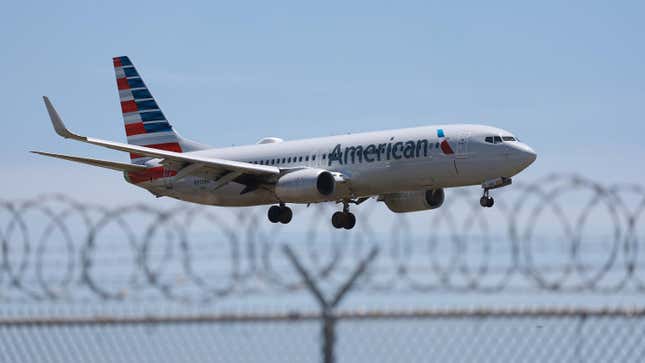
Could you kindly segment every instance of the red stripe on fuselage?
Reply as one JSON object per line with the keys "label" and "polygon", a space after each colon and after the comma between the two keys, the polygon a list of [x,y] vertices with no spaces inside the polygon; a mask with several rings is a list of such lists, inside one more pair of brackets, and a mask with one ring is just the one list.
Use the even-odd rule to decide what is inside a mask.
{"label": "red stripe on fuselage", "polygon": [[[153,145],[142,145],[142,146],[150,148],[168,151],[171,151],[181,153],[183,152],[179,144],[175,142],[176,143],[151,144]],[[135,159],[145,157],[144,155],[135,154],[131,153],[130,155],[131,159]]]}
{"label": "red stripe on fuselage", "polygon": [[177,172],[173,170],[168,170],[161,166],[151,168],[142,172],[128,172],[127,175],[128,180],[133,183],[138,183],[151,181],[167,177],[176,176]]}
{"label": "red stripe on fuselage", "polygon": [[183,151],[178,143],[174,142],[175,143],[152,144],[154,145],[143,145],[143,146],[151,148],[163,150],[176,152],[180,153]]}

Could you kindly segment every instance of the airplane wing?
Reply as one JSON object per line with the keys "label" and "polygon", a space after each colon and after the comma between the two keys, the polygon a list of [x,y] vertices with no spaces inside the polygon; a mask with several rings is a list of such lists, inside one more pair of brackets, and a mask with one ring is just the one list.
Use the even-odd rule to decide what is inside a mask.
{"label": "airplane wing", "polygon": [[115,162],[95,159],[66,155],[45,152],[37,151],[30,151],[33,153],[41,155],[77,162],[89,165],[101,167],[118,171],[141,172],[147,170],[148,168],[142,165]]}
{"label": "airplane wing", "polygon": [[62,137],[105,147],[111,149],[167,160],[173,162],[177,162],[183,165],[188,164],[198,164],[201,168],[206,167],[226,172],[240,174],[240,175],[249,174],[253,176],[278,176],[280,173],[280,169],[276,167],[229,160],[192,155],[189,153],[181,153],[122,143],[104,140],[82,136],[75,134],[68,130],[61,118],[47,97],[43,98],[54,129],[58,135]]}

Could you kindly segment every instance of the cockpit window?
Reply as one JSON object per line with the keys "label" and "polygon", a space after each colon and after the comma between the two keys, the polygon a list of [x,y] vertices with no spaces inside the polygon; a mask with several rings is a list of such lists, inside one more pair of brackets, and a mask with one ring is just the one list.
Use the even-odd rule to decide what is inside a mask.
{"label": "cockpit window", "polygon": [[486,143],[497,144],[501,144],[502,142],[502,140],[509,141],[514,141],[516,140],[512,137],[508,136],[503,137],[497,136],[489,136],[484,138]]}

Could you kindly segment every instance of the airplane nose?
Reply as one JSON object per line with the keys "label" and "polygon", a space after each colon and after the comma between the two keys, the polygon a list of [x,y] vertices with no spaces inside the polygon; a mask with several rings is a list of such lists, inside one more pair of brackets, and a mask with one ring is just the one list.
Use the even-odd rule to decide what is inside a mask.
{"label": "airplane nose", "polygon": [[514,143],[511,148],[513,150],[510,157],[515,161],[513,167],[516,173],[523,170],[533,163],[536,160],[537,156],[536,152],[530,147],[528,145],[521,143]]}
{"label": "airplane nose", "polygon": [[530,147],[529,146],[524,144],[519,147],[519,152],[521,161],[523,165],[523,167],[527,167],[531,164],[536,160],[537,156],[536,152]]}

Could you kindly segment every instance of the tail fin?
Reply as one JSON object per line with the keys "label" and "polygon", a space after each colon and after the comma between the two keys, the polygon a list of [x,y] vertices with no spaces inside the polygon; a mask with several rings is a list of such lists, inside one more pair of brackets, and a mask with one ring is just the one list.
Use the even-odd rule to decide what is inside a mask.
{"label": "tail fin", "polygon": [[[125,125],[125,129],[128,143],[158,149],[177,152],[185,152],[203,149],[207,147],[185,139],[177,134],[164,115],[137,71],[127,56],[113,58],[119,96]],[[151,158],[135,154],[130,154],[132,163],[141,164]]]}

